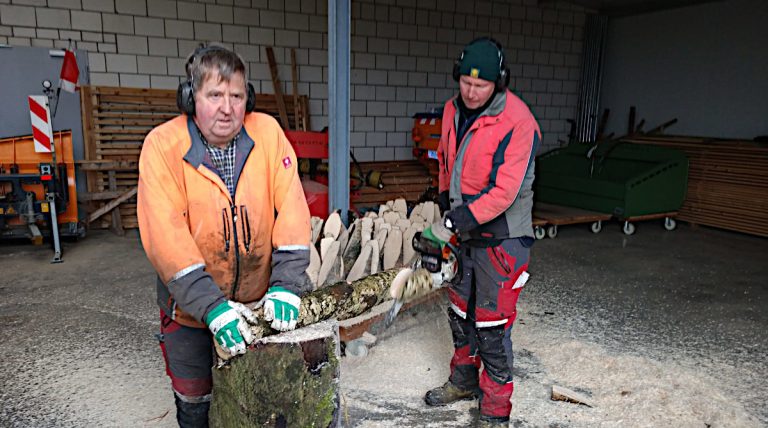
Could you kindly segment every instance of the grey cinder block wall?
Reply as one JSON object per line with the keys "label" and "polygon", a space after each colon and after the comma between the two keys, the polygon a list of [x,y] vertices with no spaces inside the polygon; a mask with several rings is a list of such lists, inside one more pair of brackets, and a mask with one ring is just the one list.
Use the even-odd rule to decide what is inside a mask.
{"label": "grey cinder block wall", "polygon": [[[532,108],[542,127],[544,143],[541,152],[557,146],[568,137],[566,120],[576,115],[585,12],[581,8],[556,1],[522,0],[478,1],[448,0],[352,0],[351,145],[359,161],[411,159],[411,115],[440,106],[458,90],[450,75],[453,63],[463,44],[475,37],[491,35],[506,47],[512,77],[510,85]],[[274,46],[284,93],[291,93],[290,49],[295,47],[299,73],[299,93],[309,95],[312,129],[319,130],[327,125],[327,0],[220,0],[196,1],[153,0],[0,0],[0,43],[17,46],[64,47],[71,38],[80,50],[88,51],[92,84],[133,87],[175,88],[183,75],[185,59],[198,43],[216,41],[236,49],[248,62],[249,77],[259,92],[273,92],[264,46]]]}

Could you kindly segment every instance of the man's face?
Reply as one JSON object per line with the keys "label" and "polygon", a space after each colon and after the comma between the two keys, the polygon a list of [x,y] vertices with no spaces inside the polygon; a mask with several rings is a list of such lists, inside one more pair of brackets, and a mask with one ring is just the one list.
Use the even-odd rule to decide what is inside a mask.
{"label": "man's face", "polygon": [[495,84],[493,82],[465,75],[461,75],[459,80],[460,94],[466,107],[470,109],[476,109],[484,105],[490,98],[494,91]]}
{"label": "man's face", "polygon": [[241,73],[233,73],[229,81],[221,80],[218,70],[214,70],[195,92],[195,121],[202,134],[209,144],[222,147],[227,145],[239,131],[244,121],[246,102],[245,80]]}

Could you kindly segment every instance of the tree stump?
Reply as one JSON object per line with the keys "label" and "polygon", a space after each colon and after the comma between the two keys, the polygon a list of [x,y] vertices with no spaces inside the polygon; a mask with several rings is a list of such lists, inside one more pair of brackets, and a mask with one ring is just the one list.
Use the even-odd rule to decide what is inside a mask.
{"label": "tree stump", "polygon": [[263,338],[252,344],[246,354],[233,360],[227,368],[213,371],[214,383],[209,419],[212,427],[243,427],[248,426],[271,427],[336,427],[339,423],[339,359],[340,355],[338,325],[334,319],[311,325],[298,330]]}

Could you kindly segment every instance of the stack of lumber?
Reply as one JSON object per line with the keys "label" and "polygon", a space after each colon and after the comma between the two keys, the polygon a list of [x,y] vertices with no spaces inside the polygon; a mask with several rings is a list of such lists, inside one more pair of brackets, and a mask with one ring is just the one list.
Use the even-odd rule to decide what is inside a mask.
{"label": "stack of lumber", "polygon": [[768,237],[768,146],[749,141],[719,140],[694,137],[668,136],[632,136],[621,140],[638,144],[650,144],[674,148],[685,152],[689,160],[689,178],[686,198],[677,218],[692,223],[699,224],[766,237]]}
{"label": "stack of lumber", "polygon": [[338,213],[333,213],[324,221],[317,217],[312,217],[312,239],[310,263],[307,272],[315,290],[341,281],[354,282],[366,276],[375,274],[381,271],[410,265],[415,255],[411,243],[414,235],[440,219],[441,214],[436,203],[426,202],[416,205],[409,213],[405,199],[396,199],[380,206],[378,212],[370,211],[364,217],[354,220],[348,228],[344,227]]}
{"label": "stack of lumber", "polygon": [[[426,166],[415,160],[407,161],[369,162],[361,162],[360,166],[364,174],[374,171],[380,172],[382,189],[371,186],[365,186],[353,195],[352,200],[356,207],[376,207],[389,201],[400,198],[413,202],[417,201],[432,187],[432,178]],[[350,168],[351,176],[355,173],[356,165],[352,164]]]}
{"label": "stack of lumber", "polygon": [[[137,228],[135,195],[138,179],[138,160],[144,138],[152,128],[178,115],[175,90],[129,88],[98,86],[82,86],[81,91],[81,106],[83,122],[85,160],[78,162],[80,169],[86,171],[87,183],[87,193],[79,196],[79,201],[87,204],[90,227],[99,228],[111,228],[121,234],[124,228]],[[306,96],[284,95],[284,102],[289,108],[289,115],[292,121],[303,126],[309,126]],[[256,94],[256,110],[278,117],[275,96],[271,94]]]}

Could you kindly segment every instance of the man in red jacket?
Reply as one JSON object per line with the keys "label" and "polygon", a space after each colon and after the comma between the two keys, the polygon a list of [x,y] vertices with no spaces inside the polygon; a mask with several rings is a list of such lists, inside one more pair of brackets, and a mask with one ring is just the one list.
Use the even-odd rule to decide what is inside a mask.
{"label": "man in red jacket", "polygon": [[533,201],[534,157],[540,141],[539,127],[526,104],[508,90],[509,75],[501,45],[491,38],[480,38],[469,43],[455,63],[453,77],[459,84],[459,95],[446,102],[443,115],[441,140],[438,148],[440,205],[446,212],[444,225],[459,235],[462,272],[449,287],[450,307],[448,314],[455,349],[450,365],[450,378],[444,385],[426,392],[425,401],[430,406],[446,405],[455,401],[480,397],[480,427],[508,426],[511,409],[513,355],[511,337],[511,329],[516,316],[516,303],[528,276],[529,249],[534,240],[531,214]]}

